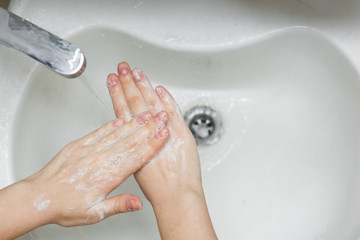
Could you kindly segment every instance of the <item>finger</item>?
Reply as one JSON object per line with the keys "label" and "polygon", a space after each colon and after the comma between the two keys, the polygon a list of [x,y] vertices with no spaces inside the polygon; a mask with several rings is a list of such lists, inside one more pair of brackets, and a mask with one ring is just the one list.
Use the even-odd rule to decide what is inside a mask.
{"label": "finger", "polygon": [[[117,141],[113,141],[113,146],[107,151],[107,155],[115,156],[110,159],[112,165],[119,163],[122,159],[127,157],[131,152],[135,151],[137,147],[145,143],[158,132],[163,128],[168,120],[167,112],[163,111],[158,113],[155,117],[149,120],[147,124],[139,128],[135,131],[128,135],[122,138]],[[117,138],[115,137],[111,137],[110,141]],[[114,132],[114,133],[110,135],[115,135],[118,133]]]}
{"label": "finger", "polygon": [[151,139],[144,144],[140,146],[128,156],[120,162],[118,169],[119,173],[125,179],[136,172],[140,169],[152,159],[156,154],[164,145],[169,136],[169,132],[168,128],[164,126],[161,130],[156,133]]}
{"label": "finger", "polygon": [[125,123],[124,120],[120,119],[116,119],[112,121],[111,121],[84,137],[79,140],[82,145],[86,145],[86,146],[95,144],[96,143],[104,137],[111,133],[112,132],[117,128],[122,126]]}
{"label": "finger", "polygon": [[122,194],[109,198],[104,201],[104,206],[107,211],[105,211],[105,218],[118,214],[127,212],[136,211],[142,209],[143,205],[141,199],[138,197],[134,195],[130,194]]}
{"label": "finger", "polygon": [[99,200],[89,208],[89,216],[87,219],[87,224],[98,222],[110,216],[121,213],[138,210],[142,209],[142,203],[139,197],[131,194],[122,194],[103,200],[99,199]]}
{"label": "finger", "polygon": [[107,79],[107,85],[108,89],[112,102],[114,111],[117,118],[121,118],[125,120],[127,122],[131,120],[132,119],[129,107],[128,107],[124,93],[119,77],[115,74],[110,74]]}
{"label": "finger", "polygon": [[118,141],[123,138],[134,132],[139,128],[147,123],[152,117],[151,113],[149,112],[144,112],[133,119],[129,122],[116,129],[117,130],[111,132],[100,141],[98,141],[96,146],[94,147],[94,151],[101,151],[105,149],[108,149],[114,142]]}
{"label": "finger", "polygon": [[135,81],[135,83],[141,94],[142,95],[148,110],[154,115],[162,110],[166,109],[165,108],[161,101],[159,97],[155,92],[150,82],[145,75],[141,69],[135,68],[132,72],[133,77]]}
{"label": "finger", "polygon": [[143,98],[140,92],[136,86],[133,79],[129,65],[125,62],[123,62],[118,64],[118,72],[120,81],[122,85],[126,100],[126,101],[131,113],[134,115],[138,115],[142,112],[147,111],[147,108]]}
{"label": "finger", "polygon": [[162,86],[157,86],[155,90],[161,101],[165,107],[166,110],[169,116],[170,121],[175,120],[173,121],[177,121],[179,120],[183,121],[183,119],[181,111],[177,104],[169,92]]}

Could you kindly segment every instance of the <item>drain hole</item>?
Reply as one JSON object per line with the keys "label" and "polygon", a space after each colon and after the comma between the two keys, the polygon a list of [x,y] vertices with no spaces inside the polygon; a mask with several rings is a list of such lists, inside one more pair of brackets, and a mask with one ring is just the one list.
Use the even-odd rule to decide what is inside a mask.
{"label": "drain hole", "polygon": [[211,136],[214,131],[215,127],[214,128],[213,120],[210,116],[203,114],[195,116],[195,118],[191,121],[190,125],[190,129],[191,129],[193,134],[202,139],[204,139],[210,136]]}
{"label": "drain hole", "polygon": [[215,110],[208,106],[197,106],[192,108],[185,113],[184,118],[196,141],[198,145],[211,145],[215,143],[219,140],[222,130],[222,122],[219,114]]}

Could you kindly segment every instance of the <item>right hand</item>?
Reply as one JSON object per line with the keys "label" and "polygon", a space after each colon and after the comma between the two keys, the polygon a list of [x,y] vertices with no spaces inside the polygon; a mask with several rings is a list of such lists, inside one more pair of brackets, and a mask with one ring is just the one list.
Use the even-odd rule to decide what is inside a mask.
{"label": "right hand", "polygon": [[155,92],[142,70],[136,69],[131,71],[129,65],[124,62],[118,65],[118,75],[112,73],[108,77],[108,84],[109,90],[116,116],[122,118],[126,121],[130,121],[133,116],[143,111],[149,110],[153,115],[164,109],[169,113],[169,119],[168,126],[170,134],[170,138],[164,147],[151,162],[146,165],[134,175],[145,195],[152,205],[154,209],[162,239],[192,239],[205,240],[217,239],[215,232],[212,225],[206,204],[203,188],[202,187],[200,165],[199,158],[195,141],[183,118],[179,108],[169,92],[163,87],[157,87]]}
{"label": "right hand", "polygon": [[153,115],[165,109],[168,112],[169,118],[168,126],[171,136],[164,147],[149,164],[145,166],[135,174],[136,179],[144,193],[152,205],[157,205],[168,199],[178,198],[189,193],[193,193],[202,195],[202,187],[199,158],[195,141],[183,118],[179,108],[170,94],[164,87],[157,87],[155,92],[142,70],[136,69],[132,72],[127,62],[118,64],[118,72],[119,76],[111,73],[108,77],[108,85],[113,104],[116,117],[129,121],[136,115],[144,111],[150,111]]}

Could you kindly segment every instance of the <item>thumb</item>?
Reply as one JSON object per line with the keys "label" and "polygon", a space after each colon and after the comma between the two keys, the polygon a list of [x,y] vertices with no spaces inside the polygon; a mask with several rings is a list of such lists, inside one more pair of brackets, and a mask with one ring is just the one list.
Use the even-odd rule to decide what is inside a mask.
{"label": "thumb", "polygon": [[140,198],[134,195],[125,193],[127,194],[122,194],[109,198],[104,201],[104,206],[107,211],[105,211],[105,217],[109,217],[120,213],[135,211],[142,209],[143,204]]}

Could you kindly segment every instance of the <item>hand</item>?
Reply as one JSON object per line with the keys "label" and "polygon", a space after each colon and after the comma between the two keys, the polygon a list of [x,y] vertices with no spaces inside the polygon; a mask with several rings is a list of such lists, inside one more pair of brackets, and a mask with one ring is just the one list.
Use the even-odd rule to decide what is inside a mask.
{"label": "hand", "polygon": [[169,134],[166,124],[168,116],[164,110],[154,117],[148,112],[143,113],[127,123],[120,119],[112,121],[89,135],[71,143],[58,153],[51,162],[37,173],[0,191],[0,226],[0,239],[8,239],[16,237],[42,225],[54,223],[64,226],[70,226],[83,225],[95,223],[115,214],[142,209],[141,200],[136,196],[129,194],[122,194],[106,199],[107,195],[150,160],[161,148],[165,143]]}
{"label": "hand", "polygon": [[118,119],[107,124],[103,127],[87,136],[68,145],[44,168],[37,174],[27,180],[36,182],[37,186],[41,186],[38,196],[34,201],[34,205],[41,211],[42,203],[49,201],[49,210],[54,210],[54,222],[63,226],[70,226],[94,223],[115,214],[142,208],[141,200],[137,197],[129,194],[123,194],[107,199],[106,196],[140,168],[161,148],[168,136],[168,130],[164,126],[167,121],[167,114],[163,110],[153,118],[149,112],[145,112],[123,126],[124,121]]}
{"label": "hand", "polygon": [[[147,110],[154,114],[165,109],[169,115],[169,120],[168,127],[171,135],[165,146],[156,156],[152,161],[134,175],[145,195],[152,205],[156,214],[161,235],[163,239],[189,239],[183,230],[186,228],[191,238],[202,239],[212,239],[216,238],[207,209],[201,181],[201,175],[199,159],[195,141],[183,118],[179,108],[170,94],[164,87],[157,87],[155,92],[142,70],[136,69],[131,71],[129,65],[124,62],[118,65],[118,75],[112,73],[108,77],[108,86],[114,109],[116,116],[122,118],[126,121],[130,121],[134,115]],[[180,235],[173,231],[176,228],[183,233]],[[195,229],[199,224],[204,224],[199,228]],[[177,209],[180,214],[175,214]],[[198,213],[198,217],[193,215]],[[198,220],[196,224],[192,223]],[[193,208],[197,208],[195,212]]]}
{"label": "hand", "polygon": [[149,201],[154,205],[159,204],[166,199],[175,197],[179,194],[183,194],[187,192],[202,192],[200,169],[199,159],[195,142],[191,133],[183,119],[182,115],[177,105],[165,88],[161,87],[157,87],[155,92],[150,83],[141,70],[135,68],[132,73],[127,63],[119,63],[118,68],[119,76],[112,74],[108,76],[108,85],[116,116],[130,122],[132,117],[144,111],[150,111],[153,115],[165,109],[169,115],[169,121],[168,126],[171,136],[165,146],[151,162],[135,174],[136,179]]}

